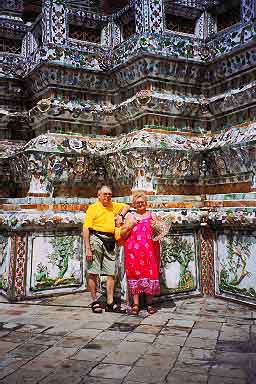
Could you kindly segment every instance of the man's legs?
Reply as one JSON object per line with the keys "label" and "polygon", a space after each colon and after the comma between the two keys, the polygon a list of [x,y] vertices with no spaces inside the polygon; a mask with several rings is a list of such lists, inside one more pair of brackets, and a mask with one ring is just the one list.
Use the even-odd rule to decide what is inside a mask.
{"label": "man's legs", "polygon": [[88,276],[87,282],[89,291],[90,291],[92,299],[92,301],[96,301],[97,299],[97,284],[98,276],[97,274],[93,274],[89,273]]}
{"label": "man's legs", "polygon": [[107,304],[111,304],[113,303],[114,293],[115,280],[115,276],[109,275],[107,278],[106,288],[107,292]]}
{"label": "man's legs", "polygon": [[93,258],[91,262],[87,262],[87,285],[92,297],[92,311],[96,313],[100,313],[102,312],[102,308],[100,303],[93,303],[98,300],[97,299],[97,287],[98,279],[100,274],[102,255],[102,250],[101,241],[97,239],[97,237],[91,234],[90,238],[91,250],[92,250]]}

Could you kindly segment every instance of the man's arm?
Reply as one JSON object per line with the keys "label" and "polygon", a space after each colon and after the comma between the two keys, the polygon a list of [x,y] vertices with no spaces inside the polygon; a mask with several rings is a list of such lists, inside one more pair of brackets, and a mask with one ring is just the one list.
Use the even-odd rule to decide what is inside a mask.
{"label": "man's arm", "polygon": [[116,220],[116,226],[118,226],[122,224],[124,220],[125,216],[129,211],[130,210],[130,206],[129,205],[125,205],[121,210],[117,216],[115,222]]}
{"label": "man's arm", "polygon": [[93,257],[91,249],[90,240],[90,232],[88,228],[84,226],[83,229],[83,234],[84,242],[85,252],[86,260],[90,262],[93,260]]}

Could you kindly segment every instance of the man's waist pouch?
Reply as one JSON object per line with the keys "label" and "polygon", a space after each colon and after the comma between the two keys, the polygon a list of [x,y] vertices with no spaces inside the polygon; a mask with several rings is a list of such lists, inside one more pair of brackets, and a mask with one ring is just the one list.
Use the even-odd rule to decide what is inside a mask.
{"label": "man's waist pouch", "polygon": [[113,252],[115,248],[115,239],[114,234],[110,233],[97,231],[92,229],[90,229],[90,234],[92,234],[99,238],[103,243],[105,247],[108,252]]}

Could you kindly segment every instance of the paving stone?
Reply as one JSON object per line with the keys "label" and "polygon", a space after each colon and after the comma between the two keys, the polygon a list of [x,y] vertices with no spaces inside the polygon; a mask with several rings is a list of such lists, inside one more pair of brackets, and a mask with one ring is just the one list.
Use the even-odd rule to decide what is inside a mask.
{"label": "paving stone", "polygon": [[181,349],[181,347],[180,346],[169,344],[171,345],[165,344],[161,344],[156,341],[153,344],[149,345],[145,353],[148,354],[152,354],[163,355],[167,356],[176,355],[176,356],[180,353]]}
{"label": "paving stone", "polygon": [[[133,381],[125,379],[122,383],[123,384],[139,384],[137,383],[142,384],[146,384],[148,383],[144,382],[139,381],[141,382],[135,381]],[[166,382],[162,380],[157,382],[159,383],[157,384],[161,384]]]}
{"label": "paving stone", "polygon": [[111,321],[106,321],[103,319],[100,321],[96,321],[98,320],[92,321],[86,321],[86,323],[80,327],[82,328],[80,329],[85,329],[90,330],[88,329],[104,330],[109,328],[113,322]]}
{"label": "paving stone", "polygon": [[19,344],[11,342],[9,342],[1,341],[0,344],[0,355],[2,355],[2,354],[10,351],[18,347],[19,345]]}
{"label": "paving stone", "polygon": [[39,325],[26,324],[19,328],[18,332],[29,332],[37,334],[37,333],[41,333],[45,331],[49,328],[49,326],[47,327]]}
{"label": "paving stone", "polygon": [[130,333],[128,332],[110,331],[107,330],[102,332],[97,336],[96,336],[94,340],[95,342],[99,340],[106,340],[113,341],[111,340],[120,341],[126,338],[126,336]]}
{"label": "paving stone", "polygon": [[230,378],[218,376],[209,376],[208,380],[208,384],[221,384],[247,384],[247,380],[246,379],[238,378]]}
{"label": "paving stone", "polygon": [[162,329],[162,326],[152,325],[142,324],[138,326],[137,325],[135,333],[140,333],[153,334],[155,335],[159,333]]}
{"label": "paving stone", "polygon": [[31,358],[36,356],[47,350],[48,348],[47,346],[30,343],[26,343],[9,352],[9,356],[16,358],[17,357],[23,358],[26,357],[31,357]]}
{"label": "paving stone", "polygon": [[16,358],[8,356],[9,357],[2,358],[0,361],[0,379],[13,372],[17,369],[24,365],[25,365],[28,360],[29,359],[21,358]]}
{"label": "paving stone", "polygon": [[142,320],[140,324],[142,325],[161,326],[165,325],[169,320],[169,318],[168,318],[165,320],[164,321],[160,319],[154,319],[154,320],[150,317],[148,317],[143,320]]}
{"label": "paving stone", "polygon": [[69,357],[70,356],[72,356],[77,352],[78,348],[66,348],[54,346],[48,349],[40,355],[41,358],[52,359],[50,358],[57,360],[63,360]]}
{"label": "paving stone", "polygon": [[8,335],[10,332],[10,331],[6,329],[2,329],[1,327],[0,332],[0,338],[1,338]]}
{"label": "paving stone", "polygon": [[192,337],[202,338],[207,339],[217,339],[219,334],[220,333],[216,330],[208,329],[203,329],[199,328],[197,329],[192,329],[192,331],[190,335]]}
{"label": "paving stone", "polygon": [[135,363],[137,359],[141,356],[142,353],[140,352],[129,352],[125,350],[123,351],[116,351],[112,352],[105,357],[103,361],[103,363],[113,363],[118,364],[131,365]]}
{"label": "paving stone", "polygon": [[186,337],[182,336],[173,336],[165,335],[161,335],[157,337],[156,342],[162,344],[183,346],[186,340]]}
{"label": "paving stone", "polygon": [[14,330],[21,327],[22,325],[14,323],[6,323],[2,325],[2,328],[5,329],[10,330]]}
{"label": "paving stone", "polygon": [[215,351],[202,349],[190,348],[184,347],[180,353],[179,355],[179,359],[180,361],[189,362],[194,360],[205,361],[209,362],[214,360],[215,356]]}
{"label": "paving stone", "polygon": [[12,331],[6,336],[1,339],[4,341],[12,342],[20,344],[25,342],[32,338],[32,337],[31,333],[23,332],[25,333],[21,332]]}
{"label": "paving stone", "polygon": [[171,326],[180,328],[189,328],[189,329],[193,327],[194,323],[194,321],[192,320],[176,320],[172,319],[168,321],[167,326]]}
{"label": "paving stone", "polygon": [[203,362],[203,364],[200,364],[200,362],[197,364],[190,363],[186,363],[183,361],[178,361],[180,360],[176,361],[174,368],[176,370],[181,370],[187,372],[194,373],[199,374],[197,373],[207,374],[209,370],[209,368],[213,365]]}
{"label": "paving stone", "polygon": [[208,375],[206,374],[201,374],[193,373],[193,375],[189,372],[174,371],[172,370],[170,374],[167,376],[166,383],[169,384],[195,383],[202,384],[207,384],[208,379]]}
{"label": "paving stone", "polygon": [[52,335],[57,336],[64,336],[68,334],[69,332],[70,334],[70,329],[65,329],[57,327],[53,327],[53,328],[46,329],[46,331],[44,331],[44,334]]}
{"label": "paving stone", "polygon": [[141,367],[135,366],[130,371],[127,376],[126,380],[129,381],[135,381],[144,383],[153,384],[157,383],[164,382],[164,380],[169,371],[169,367],[167,368],[161,368],[161,370],[157,367],[147,367],[145,370],[145,367]]}
{"label": "paving stone", "polygon": [[182,327],[181,328],[173,326],[166,326],[164,327],[163,327],[160,333],[160,335],[169,335],[176,336],[187,337],[191,329]]}
{"label": "paving stone", "polygon": [[99,361],[103,360],[104,357],[113,351],[116,351],[117,347],[120,344],[115,341],[99,340],[93,342],[88,344],[77,353],[71,356],[73,357],[70,358],[77,360]]}
{"label": "paving stone", "polygon": [[32,384],[38,383],[40,381],[50,373],[50,369],[49,371],[45,369],[44,371],[42,370],[40,371],[36,370],[29,370],[24,368],[20,368],[20,369],[14,372],[10,375],[6,377],[3,381],[0,381],[1,384],[23,384],[27,383]]}
{"label": "paving stone", "polygon": [[124,339],[127,341],[135,341],[140,342],[151,343],[155,340],[156,336],[157,335],[146,333],[140,333],[132,332]]}
{"label": "paving stone", "polygon": [[253,319],[248,317],[249,318],[243,317],[237,317],[231,316],[233,317],[228,317],[226,321],[227,324],[230,325],[237,325],[242,324],[240,325],[246,324],[244,325],[249,324],[253,324]]}
{"label": "paving stone", "polygon": [[92,361],[90,362],[96,361],[98,362],[103,360],[105,357],[105,356],[109,354],[109,352],[100,350],[93,350],[81,349],[79,352],[71,356],[71,359],[85,361]]}
{"label": "paving stone", "polygon": [[66,336],[56,343],[56,346],[59,347],[69,348],[82,347],[89,343],[89,342],[91,339],[90,337],[84,338],[86,337],[78,337]]}
{"label": "paving stone", "polygon": [[214,365],[214,366],[210,368],[209,373],[210,375],[214,375],[223,377],[234,378],[241,378],[246,379],[247,375],[247,374],[246,370],[239,368],[224,366],[220,363],[220,365]]}
{"label": "paving stone", "polygon": [[148,348],[149,344],[148,343],[132,341],[127,341],[126,339],[123,341],[117,346],[115,350],[122,351],[138,353],[145,353],[145,352]]}
{"label": "paving stone", "polygon": [[88,374],[96,364],[95,362],[90,362],[71,360],[67,360],[62,363],[54,372],[52,372],[43,380],[39,383],[46,384],[53,384],[51,383],[58,384],[56,383],[65,384],[77,384],[81,382],[82,378]]}
{"label": "paving stone", "polygon": [[[98,377],[87,376],[82,380],[81,384],[119,384],[123,383],[123,380],[121,379],[115,379],[111,378],[111,379],[102,378]],[[138,382],[136,383],[138,384]]]}
{"label": "paving stone", "polygon": [[107,329],[113,331],[126,332],[130,332],[134,330],[138,325],[136,324],[129,323],[123,321],[119,322],[115,322]]}
{"label": "paving stone", "polygon": [[226,317],[224,314],[223,316],[219,315],[218,316],[207,314],[200,314],[197,319],[199,321],[221,323],[225,323],[226,319]]}
{"label": "paving stone", "polygon": [[76,336],[81,337],[92,339],[101,334],[105,334],[105,332],[103,333],[101,329],[86,329],[80,328],[68,334],[68,336],[72,337]]}
{"label": "paving stone", "polygon": [[254,353],[247,353],[227,352],[217,352],[216,355],[216,362],[219,364],[224,364],[231,365],[237,368],[241,368],[244,369],[245,367],[249,367],[251,363],[254,367],[256,364],[256,354]]}
{"label": "paving stone", "polygon": [[237,341],[242,341],[246,342],[249,341],[249,336],[250,338],[249,332],[243,330],[233,329],[235,330],[230,329],[223,332],[221,331],[219,336],[219,340],[224,341],[230,341],[228,340]]}
{"label": "paving stone", "polygon": [[1,379],[3,379],[14,372],[16,371],[12,368],[7,366],[8,367],[4,367],[0,369],[0,382],[1,384],[3,381]]}
{"label": "paving stone", "polygon": [[28,361],[23,367],[29,370],[34,370],[39,371],[44,370],[51,371],[61,364],[62,360],[58,359],[56,359],[48,358],[44,356],[42,358],[40,355],[33,359]]}
{"label": "paving stone", "polygon": [[255,367],[250,371],[249,369],[248,374],[247,380],[248,384],[255,384],[256,382],[256,372]]}
{"label": "paving stone", "polygon": [[247,341],[238,341],[230,339],[228,340],[220,340],[217,342],[216,349],[217,352],[229,352],[248,353],[256,353],[256,346],[255,341],[251,340]]}
{"label": "paving stone", "polygon": [[193,337],[188,337],[185,343],[185,347],[197,348],[204,349],[214,350],[216,346],[217,340],[213,339],[204,339]]}
{"label": "paving stone", "polygon": [[210,329],[218,331],[220,330],[223,324],[218,322],[200,321],[196,321],[193,328],[196,329]]}
{"label": "paving stone", "polygon": [[136,366],[149,367],[155,367],[160,369],[168,367],[171,368],[174,364],[176,360],[177,357],[174,355],[159,355],[155,354],[146,354],[138,359],[135,364]]}
{"label": "paving stone", "polygon": [[90,372],[90,376],[100,377],[112,379],[124,379],[127,375],[131,369],[131,367],[130,366],[114,364],[99,364]]}
{"label": "paving stone", "polygon": [[55,336],[44,334],[40,334],[36,336],[34,336],[31,340],[31,342],[34,344],[39,344],[43,345],[52,346],[54,345],[62,339],[62,336]]}

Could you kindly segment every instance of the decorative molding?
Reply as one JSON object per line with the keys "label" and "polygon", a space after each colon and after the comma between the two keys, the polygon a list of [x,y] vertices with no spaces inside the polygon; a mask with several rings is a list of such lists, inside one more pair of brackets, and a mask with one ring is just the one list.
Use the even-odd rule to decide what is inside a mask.
{"label": "decorative molding", "polygon": [[27,248],[27,235],[22,234],[24,235],[18,235],[16,238],[16,250],[15,271],[15,276],[14,280],[15,288],[15,295],[16,299],[19,299],[24,297],[25,296],[26,284],[26,270]]}
{"label": "decorative molding", "polygon": [[[202,226],[200,233],[200,250],[201,284],[201,289],[203,294],[209,296],[215,296],[215,275],[214,270],[215,272],[214,265],[214,234],[211,229],[208,227],[206,222],[206,226]],[[207,221],[207,215],[206,218]]]}

